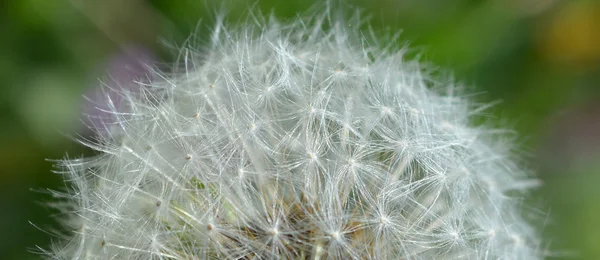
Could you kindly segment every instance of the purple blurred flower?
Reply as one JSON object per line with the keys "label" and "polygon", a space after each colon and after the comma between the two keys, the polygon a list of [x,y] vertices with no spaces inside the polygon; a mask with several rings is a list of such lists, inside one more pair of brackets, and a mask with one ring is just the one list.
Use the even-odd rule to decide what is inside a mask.
{"label": "purple blurred flower", "polygon": [[136,92],[140,86],[139,82],[149,81],[148,80],[152,71],[152,64],[155,58],[149,49],[139,46],[129,46],[122,49],[111,57],[103,67],[103,76],[87,90],[85,95],[86,99],[83,105],[84,116],[83,121],[87,127],[82,134],[88,136],[94,132],[99,135],[105,132],[116,122],[115,113],[122,112],[125,100],[122,92]]}
{"label": "purple blurred flower", "polygon": [[546,134],[546,139],[542,145],[541,153],[540,157],[545,168],[554,172],[559,171],[566,171],[577,165],[583,165],[595,161],[600,154],[600,107],[597,101],[572,108],[549,120],[549,130]]}

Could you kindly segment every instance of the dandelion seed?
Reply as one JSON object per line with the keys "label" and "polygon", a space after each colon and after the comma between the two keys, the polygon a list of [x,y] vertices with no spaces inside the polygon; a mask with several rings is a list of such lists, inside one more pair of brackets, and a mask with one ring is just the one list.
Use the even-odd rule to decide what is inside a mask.
{"label": "dandelion seed", "polygon": [[451,97],[440,94],[455,83],[429,75],[420,63],[404,58],[405,51],[379,46],[360,29],[363,22],[359,15],[346,18],[327,9],[287,23],[271,20],[262,23],[259,15],[240,27],[228,26],[219,19],[211,37],[212,45],[198,50],[191,47],[183,49],[185,69],[170,74],[155,72],[159,76],[131,91],[123,88],[119,93],[125,104],[109,111],[118,120],[112,125],[101,129],[97,140],[81,142],[98,151],[99,156],[83,159],[66,159],[58,165],[73,188],[60,197],[68,198],[68,204],[60,207],[67,227],[80,227],[45,253],[52,259],[520,259],[543,259],[539,234],[520,214],[520,199],[535,182],[509,158],[504,140],[493,130],[467,125],[479,109],[453,90]]}

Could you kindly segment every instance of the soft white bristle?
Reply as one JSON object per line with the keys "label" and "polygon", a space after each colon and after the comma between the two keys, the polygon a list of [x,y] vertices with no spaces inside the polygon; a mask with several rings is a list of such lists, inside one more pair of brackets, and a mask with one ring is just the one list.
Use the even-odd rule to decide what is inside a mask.
{"label": "soft white bristle", "polygon": [[84,142],[101,153],[96,157],[80,160],[66,160],[61,164],[73,188],[68,194],[73,208],[66,224],[73,232],[65,243],[55,244],[48,254],[55,259],[539,259],[543,257],[537,232],[519,215],[519,195],[532,181],[511,161],[501,138],[495,138],[494,131],[468,125],[478,108],[457,94],[453,82],[433,80],[418,62],[404,59],[404,50],[392,51],[358,29],[362,22],[358,16],[345,20],[326,11],[320,14],[286,23],[273,20],[231,27],[219,22],[215,27],[209,46],[202,50],[187,48],[182,51],[185,70],[172,74],[156,73],[151,80],[118,92],[125,105],[109,105],[114,120],[94,127],[100,129],[97,142]]}

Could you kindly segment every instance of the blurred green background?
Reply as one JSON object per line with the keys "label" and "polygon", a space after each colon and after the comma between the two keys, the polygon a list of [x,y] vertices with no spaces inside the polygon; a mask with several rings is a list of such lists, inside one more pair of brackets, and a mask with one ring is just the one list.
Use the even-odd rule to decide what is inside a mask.
{"label": "blurred green background", "polygon": [[[531,168],[545,183],[530,200],[540,202],[538,207],[551,215],[545,226],[544,236],[550,251],[558,251],[554,258],[600,259],[600,1],[522,0],[347,0],[351,4],[364,10],[376,31],[402,31],[400,45],[408,43],[427,61],[453,71],[456,79],[470,86],[481,102],[503,101],[488,111],[490,119],[516,130],[521,137],[518,142],[525,166]],[[150,57],[159,62],[173,61],[173,47],[181,46],[192,32],[198,32],[197,38],[201,43],[219,7],[227,10],[235,22],[251,5],[283,19],[288,19],[311,6],[315,1],[265,0],[254,1],[146,0],[5,0],[0,5],[0,118],[0,250],[3,259],[39,259],[28,251],[37,245],[46,247],[50,238],[30,223],[46,230],[56,226],[49,216],[55,213],[43,205],[52,199],[37,191],[64,186],[58,175],[51,173],[52,163],[45,160],[89,153],[67,136],[85,132],[79,119],[83,104],[82,95],[92,93],[99,83],[97,79],[109,73],[121,81],[136,60]]]}

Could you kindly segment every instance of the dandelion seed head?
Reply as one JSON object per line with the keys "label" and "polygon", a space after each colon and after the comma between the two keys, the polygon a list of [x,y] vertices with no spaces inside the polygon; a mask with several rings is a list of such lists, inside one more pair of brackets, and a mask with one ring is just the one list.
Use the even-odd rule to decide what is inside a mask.
{"label": "dandelion seed head", "polygon": [[535,230],[519,212],[520,200],[532,181],[528,173],[518,167],[498,131],[468,124],[480,109],[454,90],[456,82],[435,77],[422,63],[405,58],[406,49],[393,50],[359,29],[366,22],[359,15],[344,17],[326,8],[315,14],[288,22],[260,18],[258,14],[242,26],[228,26],[219,18],[209,42],[201,47],[188,46],[181,51],[185,65],[182,70],[168,73],[155,70],[147,82],[134,82],[136,91],[114,88],[124,104],[108,110],[114,119],[97,128],[97,139],[80,141],[99,152],[97,156],[81,159],[66,159],[58,165],[72,189],[60,196],[68,198],[68,205],[60,209],[66,214],[65,225],[69,230],[63,243],[58,242],[46,253],[53,259],[542,259],[541,240]]}

